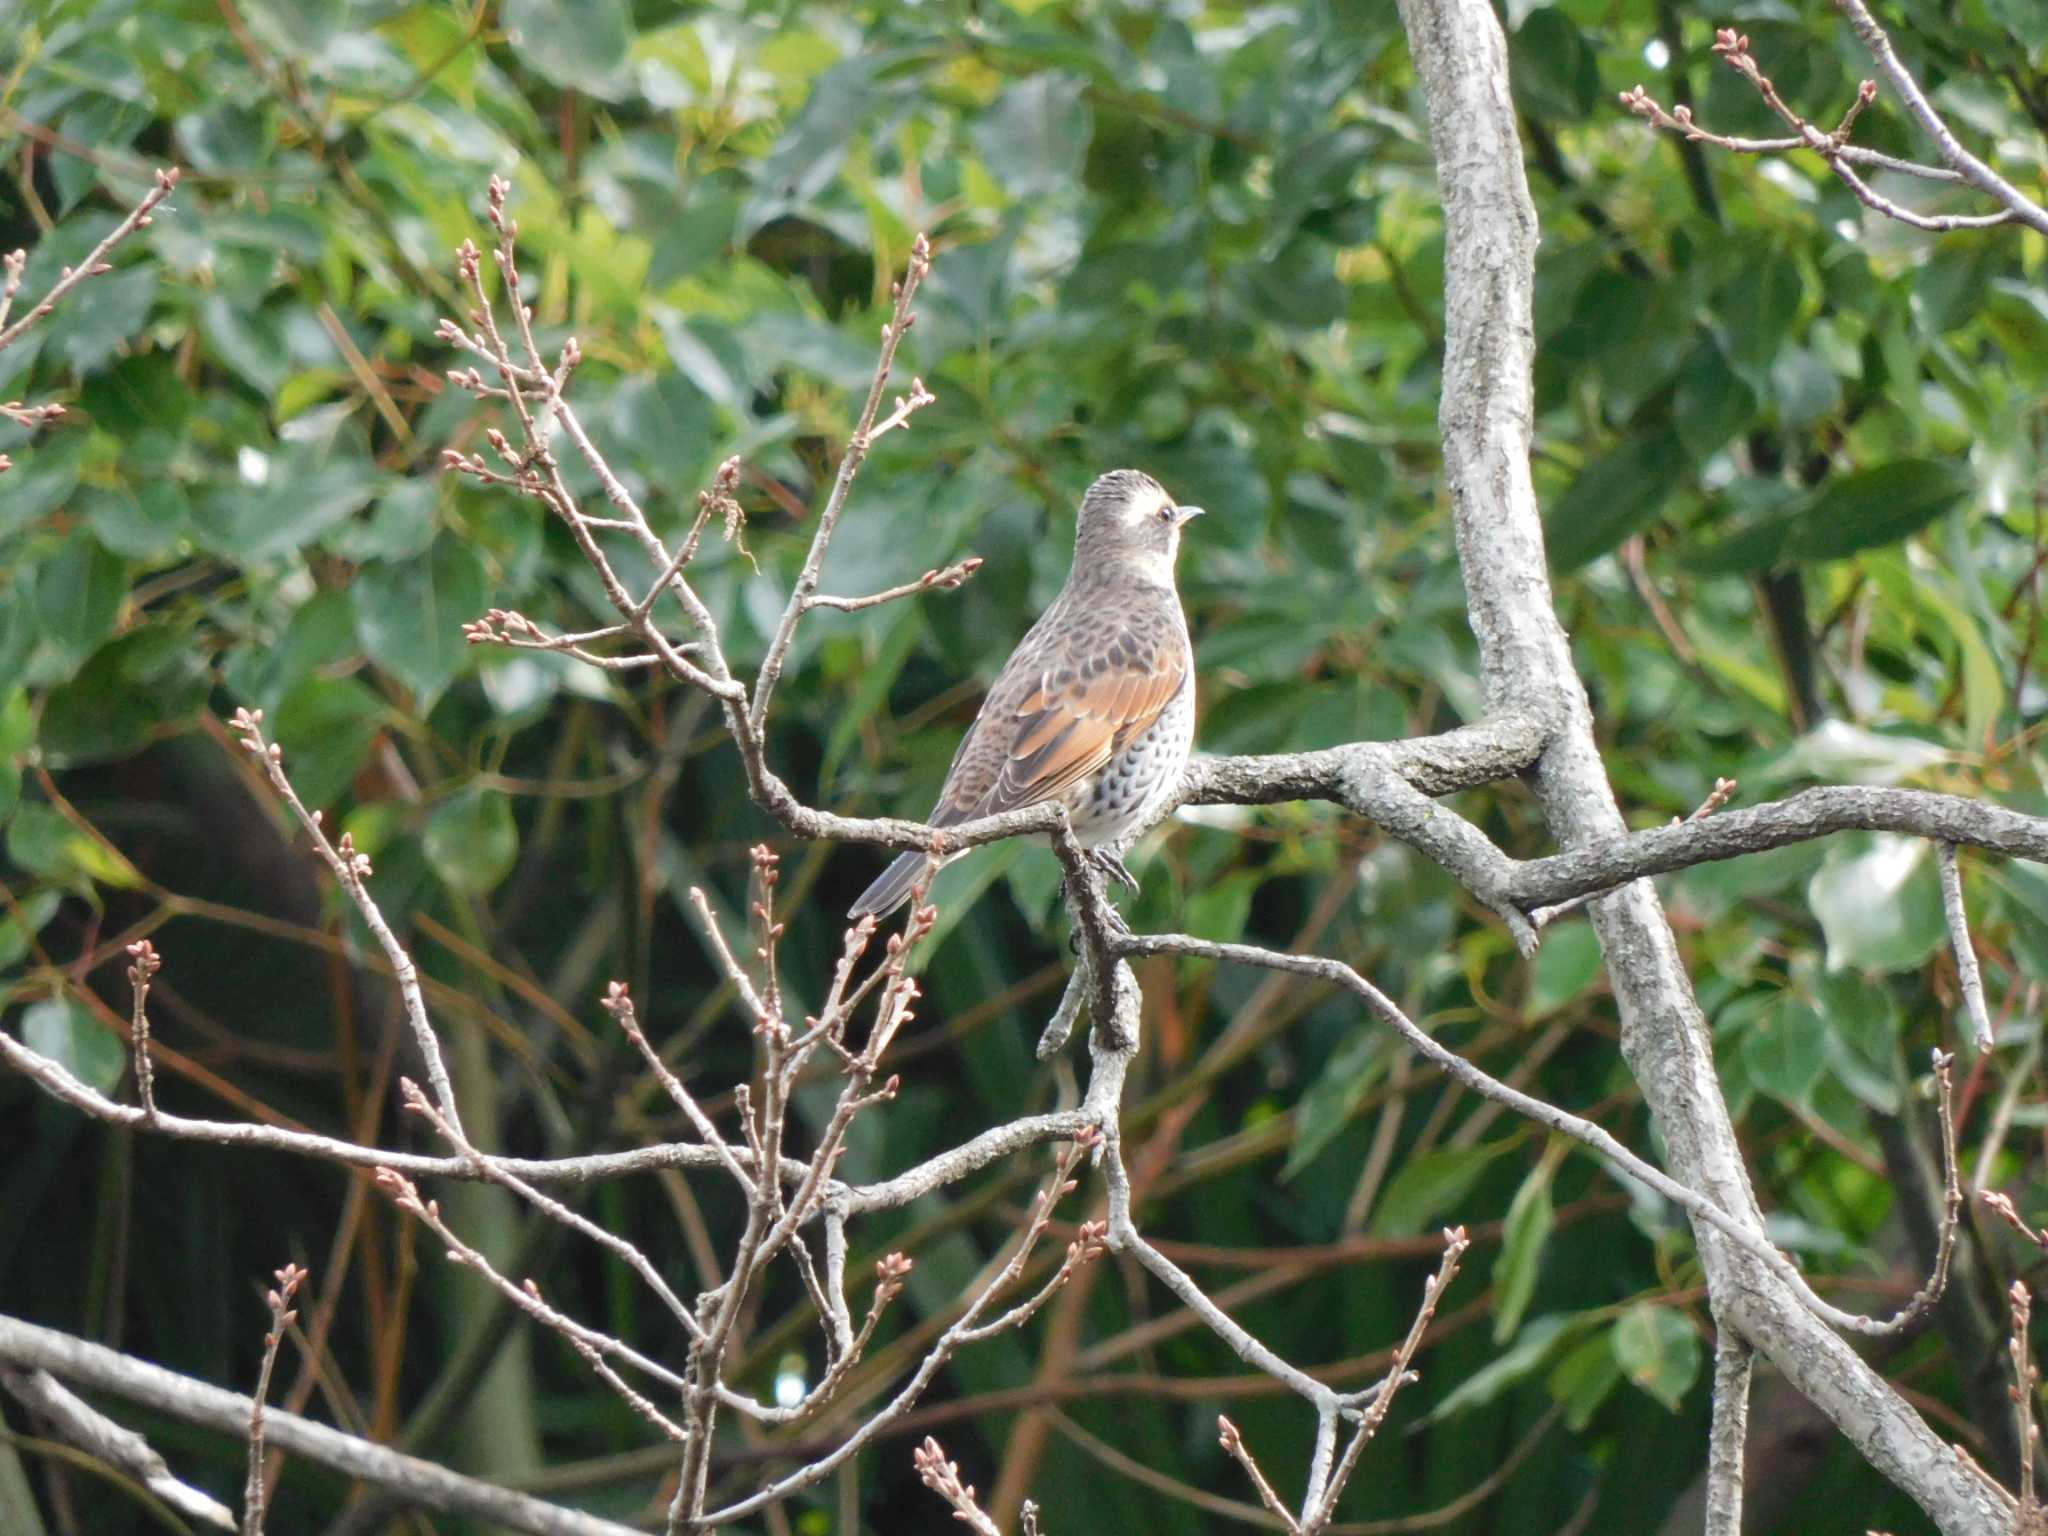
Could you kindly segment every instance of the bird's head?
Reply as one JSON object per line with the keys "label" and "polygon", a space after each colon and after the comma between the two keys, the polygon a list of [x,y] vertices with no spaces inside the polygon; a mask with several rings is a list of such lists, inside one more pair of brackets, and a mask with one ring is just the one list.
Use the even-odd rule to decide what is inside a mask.
{"label": "bird's head", "polygon": [[1182,528],[1204,510],[1200,507],[1177,504],[1155,479],[1137,470],[1119,469],[1100,476],[1083,496],[1077,525],[1076,566],[1078,574],[1094,563],[1136,566],[1147,574],[1170,584]]}

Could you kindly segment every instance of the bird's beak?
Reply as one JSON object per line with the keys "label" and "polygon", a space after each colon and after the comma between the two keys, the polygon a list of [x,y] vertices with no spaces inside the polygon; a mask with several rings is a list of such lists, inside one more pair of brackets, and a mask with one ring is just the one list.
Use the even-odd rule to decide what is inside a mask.
{"label": "bird's beak", "polygon": [[1180,505],[1176,508],[1177,516],[1177,526],[1184,526],[1195,518],[1202,516],[1205,509],[1199,506]]}

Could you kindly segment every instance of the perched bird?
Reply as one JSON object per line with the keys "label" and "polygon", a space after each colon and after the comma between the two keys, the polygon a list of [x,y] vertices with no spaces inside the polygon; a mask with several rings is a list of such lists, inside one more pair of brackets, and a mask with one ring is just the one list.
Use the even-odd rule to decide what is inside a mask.
{"label": "perched bird", "polygon": [[[1152,820],[1177,787],[1193,744],[1193,652],[1175,583],[1175,563],[1182,527],[1204,509],[1177,505],[1155,479],[1126,468],[1102,475],[1087,491],[1080,506],[1073,563],[1066,585],[1010,656],[955,755],[929,823],[939,828],[1054,799],[1066,804],[1074,833],[1108,873],[1136,889],[1114,846]],[[886,915],[905,901],[927,864],[927,854],[915,851],[900,855],[854,904],[849,916]]]}

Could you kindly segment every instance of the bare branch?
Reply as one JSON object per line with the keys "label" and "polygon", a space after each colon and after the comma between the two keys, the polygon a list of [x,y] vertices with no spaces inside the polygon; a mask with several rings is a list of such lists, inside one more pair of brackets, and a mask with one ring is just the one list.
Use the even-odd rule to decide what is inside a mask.
{"label": "bare branch", "polygon": [[2017,1427],[2020,1465],[2019,1517],[2013,1529],[2024,1532],[2038,1527],[2041,1513],[2035,1494],[2034,1466],[2038,1432],[2033,1415],[2035,1398],[2039,1383],[2039,1372],[2033,1364],[2030,1345],[2031,1295],[2024,1282],[2015,1280],[2010,1287],[2011,1329],[2009,1352],[2016,1378],[2011,1393]]}
{"label": "bare branch", "polygon": [[809,550],[760,666],[747,712],[752,732],[757,738],[765,727],[768,710],[799,622],[817,590],[825,556],[855,478],[876,436],[907,420],[909,415],[932,398],[917,380],[910,397],[898,401],[890,417],[877,427],[876,416],[902,339],[916,319],[912,305],[918,288],[931,268],[931,247],[923,234],[916,236],[903,278],[894,287],[894,310],[882,330],[880,355],[860,417],[842,457],[836,479],[818,521]]}
{"label": "bare branch", "polygon": [[1341,961],[1316,956],[1285,954],[1244,944],[1222,943],[1178,935],[1135,935],[1116,942],[1123,955],[1177,954],[1259,966],[1317,977],[1358,995],[1376,1017],[1396,1030],[1412,1049],[1473,1091],[1592,1148],[1619,1171],[1639,1181],[1712,1226],[1772,1271],[1816,1316],[1844,1331],[1874,1335],[1892,1332],[1898,1322],[1879,1322],[1840,1310],[1817,1295],[1789,1260],[1755,1229],[1625,1148],[1606,1129],[1498,1081],[1421,1030],[1390,998]]}
{"label": "bare branch", "polygon": [[812,595],[807,601],[807,608],[826,608],[844,612],[855,612],[936,589],[956,590],[985,563],[980,557],[971,557],[951,566],[927,571],[918,580],[862,597],[844,597],[821,593]]}
{"label": "bare branch", "polygon": [[238,708],[229,723],[314,844],[316,850],[354,903],[384,953],[398,985],[414,1041],[421,1054],[442,1115],[458,1140],[462,1133],[453,1087],[427,1012],[414,963],[385,920],[366,884],[371,870],[370,860],[355,849],[350,833],[343,832],[338,845],[328,842],[320,813],[306,809],[282,769],[282,749],[266,741],[261,730],[262,712]]}
{"label": "bare branch", "polygon": [[139,1105],[146,1117],[155,1118],[156,1110],[153,1089],[153,1069],[149,1052],[149,1026],[145,1007],[151,979],[161,967],[161,961],[149,940],[145,939],[126,947],[132,962],[127,973],[132,988],[131,1029],[131,1052]]}
{"label": "bare branch", "polygon": [[951,1505],[956,1518],[979,1536],[1001,1536],[1000,1529],[978,1504],[974,1487],[960,1480],[957,1464],[946,1459],[943,1448],[934,1437],[928,1436],[913,1452],[913,1461],[922,1481]]}
{"label": "bare branch", "polygon": [[1639,878],[1810,840],[1845,830],[1889,831],[1987,849],[2048,864],[2048,820],[1957,795],[1875,786],[1831,786],[1806,790],[1779,801],[1725,811],[1705,820],[1594,839],[1561,853],[1516,863],[1507,876],[1509,895],[1527,907],[1560,901],[1584,892],[1609,889]]}
{"label": "bare branch", "polygon": [[1991,1051],[1994,1044],[1993,1031],[1985,999],[1981,974],[1969,930],[1956,847],[1949,841],[1938,841],[1936,847],[1940,872],[1944,912],[1965,1004],[1975,1032],[1975,1045],[1980,1054]]}
{"label": "bare branch", "polygon": [[47,1422],[60,1437],[88,1455],[126,1473],[175,1510],[191,1518],[231,1532],[238,1528],[232,1511],[207,1494],[177,1479],[162,1456],[139,1434],[110,1419],[65,1387],[47,1371],[0,1368],[0,1384],[24,1406]]}
{"label": "bare branch", "polygon": [[1426,1284],[1423,1299],[1387,1373],[1323,1490],[1311,1492],[1300,1527],[1303,1536],[1321,1536],[1334,1518],[1337,1504],[1364,1448],[1382,1424],[1399,1389],[1416,1378],[1410,1368],[1446,1289],[1455,1277],[1470,1242],[1464,1227],[1455,1227],[1444,1230],[1445,1250],[1438,1270]]}
{"label": "bare branch", "polygon": [[1922,230],[1935,232],[1992,227],[2012,221],[2017,215],[2012,207],[1987,215],[1926,215],[1879,194],[1853,167],[1858,164],[1933,180],[1958,181],[1969,179],[1959,170],[1948,171],[1849,146],[1848,137],[1857,118],[1878,96],[1877,82],[1864,79],[1834,131],[1824,133],[1784,102],[1749,52],[1749,39],[1730,27],[1718,31],[1712,50],[1756,88],[1768,107],[1794,130],[1790,138],[1746,139],[1713,133],[1697,123],[1688,106],[1680,105],[1668,112],[1639,85],[1620,95],[1621,104],[1656,127],[1739,154],[1765,154],[1804,148],[1815,152],[1860,201],[1882,215]]}
{"label": "bare branch", "polygon": [[[1674,934],[1638,855],[1645,844],[1686,852],[1734,842],[1738,816],[1754,831],[1771,813],[1727,812],[1685,827],[1628,835],[1594,733],[1592,712],[1549,581],[1543,525],[1530,466],[1534,425],[1534,291],[1538,225],[1525,174],[1502,23],[1486,0],[1398,0],[1427,116],[1444,227],[1443,484],[1454,522],[1487,711],[1534,716],[1551,729],[1530,784],[1561,855],[1524,865],[1516,875],[1602,872],[1598,878],[1511,890],[1524,909],[1626,880],[1631,882],[1591,909],[1620,1023],[1621,1050],[1658,1124],[1676,1180],[1751,1234],[1761,1233],[1762,1216],[1716,1075],[1711,1041]],[[1713,1217],[1693,1211],[1698,1250],[1718,1321],[1733,1328],[1830,1417],[1877,1469],[1918,1502],[1946,1532],[1984,1536],[2010,1527],[2011,1501],[1983,1472],[1962,1461],[1900,1394],[1821,1321],[1780,1266],[1730,1237]],[[1863,807],[1858,791],[1828,791],[1799,811]],[[1587,845],[1630,850],[1626,858],[1586,858]]]}
{"label": "bare branch", "polygon": [[1722,1329],[1716,1339],[1708,1459],[1704,1536],[1742,1536],[1742,1511],[1745,1488],[1745,1456],[1755,1353],[1730,1330]]}
{"label": "bare branch", "polygon": [[1239,1463],[1259,1494],[1262,1504],[1282,1523],[1282,1529],[1292,1536],[1301,1536],[1302,1527],[1261,1470],[1238,1429],[1227,1416],[1218,1415],[1218,1441],[1226,1453]]}
{"label": "bare branch", "polygon": [[153,212],[178,185],[181,173],[176,167],[157,169],[153,186],[131,210],[76,266],[65,268],[58,279],[32,309],[11,324],[6,324],[25,269],[26,252],[17,251],[4,258],[5,280],[0,286],[0,352],[8,348],[85,280],[112,270],[107,259],[116,247],[136,231],[153,223]]}
{"label": "bare branch", "polygon": [[270,1315],[270,1326],[265,1335],[262,1362],[249,1410],[247,1472],[245,1483],[241,1536],[263,1536],[268,1494],[265,1463],[265,1411],[270,1382],[285,1331],[298,1315],[289,1304],[309,1272],[290,1262],[275,1273],[276,1287],[265,1293]]}
{"label": "bare branch", "polygon": [[[1670,826],[1679,826],[1689,821],[1698,822],[1722,808],[1738,787],[1737,780],[1719,776],[1705,800],[1687,817],[1673,817]],[[1529,914],[1531,923],[1539,929],[1582,907],[1606,892],[1598,891],[1584,893],[1557,904],[1537,909]]]}
{"label": "bare branch", "polygon": [[[645,1536],[630,1527],[492,1485],[284,1411],[271,1408],[265,1415],[266,1442],[286,1453],[387,1490],[407,1504],[474,1518],[482,1522],[538,1536]],[[78,1386],[118,1396],[182,1421],[208,1427],[241,1443],[246,1435],[253,1400],[76,1337],[0,1314],[0,1359],[22,1370],[42,1370]]]}
{"label": "bare branch", "polygon": [[2048,233],[2048,210],[2031,200],[1958,141],[1894,51],[1889,38],[1862,0],[1835,0],[1837,5],[1911,113],[1940,148],[1943,159],[1967,181],[1992,196],[2017,220],[2042,233]]}

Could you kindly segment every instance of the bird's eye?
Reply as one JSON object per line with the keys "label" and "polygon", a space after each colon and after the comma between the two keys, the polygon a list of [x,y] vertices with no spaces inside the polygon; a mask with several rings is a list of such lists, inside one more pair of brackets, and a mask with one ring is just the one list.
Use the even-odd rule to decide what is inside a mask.
{"label": "bird's eye", "polygon": [[1163,522],[1171,523],[1175,518],[1175,508],[1169,503],[1162,503],[1155,514]]}

